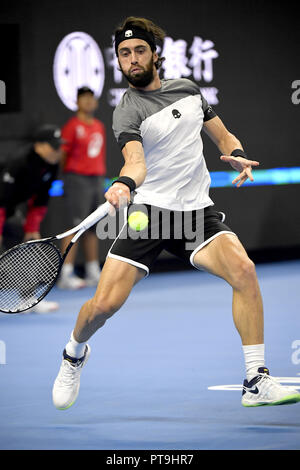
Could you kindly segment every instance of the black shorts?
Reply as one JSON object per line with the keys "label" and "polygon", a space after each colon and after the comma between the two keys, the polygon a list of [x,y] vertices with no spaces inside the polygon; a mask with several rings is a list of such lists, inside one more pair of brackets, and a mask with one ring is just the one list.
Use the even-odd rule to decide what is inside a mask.
{"label": "black shorts", "polygon": [[[136,204],[131,204],[127,209],[123,226],[111,247],[107,256],[113,258],[126,262],[146,271],[147,276],[154,262],[162,251],[164,250],[190,263],[195,267],[193,260],[196,253],[216,237],[221,234],[225,233],[229,233],[233,234],[232,230],[224,224],[225,214],[216,210],[213,205],[200,210],[188,211],[183,212],[179,211],[172,211],[148,205]],[[141,211],[147,213],[149,220],[148,227],[139,232],[132,230],[128,225],[128,216],[135,211]]]}

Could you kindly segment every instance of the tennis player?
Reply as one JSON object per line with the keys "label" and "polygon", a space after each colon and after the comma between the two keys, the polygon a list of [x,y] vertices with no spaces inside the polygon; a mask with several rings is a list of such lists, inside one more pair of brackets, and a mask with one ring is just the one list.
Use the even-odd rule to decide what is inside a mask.
{"label": "tennis player", "polygon": [[233,317],[236,328],[241,338],[245,361],[246,377],[243,385],[242,404],[246,406],[274,405],[300,402],[300,393],[283,386],[271,377],[265,363],[264,350],[263,304],[254,264],[249,258],[237,235],[224,223],[224,215],[216,210],[209,194],[210,178],[203,155],[203,146],[200,131],[204,130],[216,145],[221,153],[221,160],[231,165],[239,174],[232,183],[240,187],[248,178],[253,182],[252,169],[260,163],[248,159],[240,141],[230,132],[201,94],[198,86],[188,79],[161,80],[158,71],[162,61],[156,51],[156,41],[164,39],[164,32],[149,20],[129,16],[115,32],[115,49],[121,70],[130,85],[113,114],[113,129],[125,160],[118,179],[108,190],[105,197],[116,208],[120,208],[120,197],[125,197],[129,204],[132,192],[134,196],[130,209],[142,205],[149,210],[156,207],[175,215],[189,213],[196,223],[203,214],[204,220],[203,236],[198,245],[192,249],[188,248],[185,237],[178,239],[135,239],[118,236],[108,254],[95,295],[82,306],[75,327],[63,352],[63,358],[60,370],[53,387],[53,403],[59,409],[65,409],[71,406],[78,394],[82,368],[90,356],[89,338],[124,304],[134,285],[148,274],[152,263],[163,248],[188,260],[196,268],[205,270],[227,281],[233,289]]}

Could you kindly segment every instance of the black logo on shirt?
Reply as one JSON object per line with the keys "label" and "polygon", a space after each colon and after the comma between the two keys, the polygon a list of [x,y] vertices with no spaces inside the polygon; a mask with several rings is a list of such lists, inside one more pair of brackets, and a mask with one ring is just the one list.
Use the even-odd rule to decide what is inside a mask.
{"label": "black logo on shirt", "polygon": [[181,117],[181,114],[178,110],[174,109],[173,108],[172,113],[174,118],[177,119]]}

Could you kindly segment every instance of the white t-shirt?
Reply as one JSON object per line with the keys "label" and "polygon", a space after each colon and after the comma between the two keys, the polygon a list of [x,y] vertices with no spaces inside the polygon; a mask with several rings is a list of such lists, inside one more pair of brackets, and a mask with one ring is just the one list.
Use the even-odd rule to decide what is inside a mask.
{"label": "white t-shirt", "polygon": [[117,141],[122,149],[127,142],[137,140],[142,143],[144,151],[147,169],[147,175],[142,185],[137,188],[134,197],[134,203],[148,204],[172,210],[184,211],[204,208],[214,204],[209,195],[209,189],[211,181],[203,154],[203,144],[201,136],[203,121],[216,117],[215,113],[201,94],[198,86],[188,79],[175,79],[173,80],[161,80],[162,88],[152,91],[141,91],[134,88],[129,88],[114,111],[113,118],[113,128]]}

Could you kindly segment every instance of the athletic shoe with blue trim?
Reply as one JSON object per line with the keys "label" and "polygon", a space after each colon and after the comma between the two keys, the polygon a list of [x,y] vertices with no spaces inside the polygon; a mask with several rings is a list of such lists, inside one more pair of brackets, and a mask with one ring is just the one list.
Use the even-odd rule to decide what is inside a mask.
{"label": "athletic shoe with blue trim", "polygon": [[297,390],[282,385],[273,377],[269,376],[269,370],[265,367],[261,367],[258,369],[258,373],[251,381],[244,380],[242,396],[242,405],[246,407],[250,407],[272,405],[284,405],[296,403],[300,401],[300,394]]}
{"label": "athletic shoe with blue trim", "polygon": [[72,406],[77,398],[80,386],[80,377],[83,366],[87,363],[91,350],[89,345],[86,345],[84,356],[80,359],[69,357],[64,349],[63,354],[63,358],[59,372],[54,384],[52,392],[53,403],[56,408],[60,410],[65,410]]}

